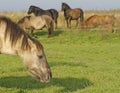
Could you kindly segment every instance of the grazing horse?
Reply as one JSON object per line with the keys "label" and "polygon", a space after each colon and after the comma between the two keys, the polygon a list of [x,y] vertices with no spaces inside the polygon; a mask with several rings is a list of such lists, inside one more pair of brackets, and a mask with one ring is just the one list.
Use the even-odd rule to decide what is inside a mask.
{"label": "grazing horse", "polygon": [[108,15],[100,15],[102,16],[98,15],[94,15],[92,16],[91,16],[84,22],[83,23],[81,26],[82,28],[86,28],[90,27],[88,28],[92,27],[105,26],[106,26],[110,29],[109,30],[113,31],[114,22],[115,18],[112,14],[112,16]]}
{"label": "grazing horse", "polygon": [[51,17],[47,15],[42,15],[40,16],[26,16],[22,18],[18,21],[18,25],[23,29],[26,31],[26,30],[31,31],[32,36],[33,34],[33,30],[34,30],[37,29],[35,30],[39,29],[37,30],[44,28],[42,27],[46,27],[48,31],[48,36],[51,36],[53,31],[53,21]]}
{"label": "grazing horse", "polygon": [[61,5],[62,9],[60,10],[64,11],[64,15],[67,25],[68,28],[70,24],[70,28],[71,26],[71,20],[76,20],[76,26],[78,26],[78,20],[80,17],[80,22],[82,23],[84,19],[84,14],[83,10],[79,8],[71,9],[71,7],[65,3],[61,3],[63,4]]}
{"label": "grazing horse", "polygon": [[58,15],[58,11],[54,9],[52,9],[44,10],[36,6],[31,5],[29,8],[28,12],[27,13],[29,14],[34,13],[34,15],[38,16],[43,15],[47,15],[51,16],[54,21],[55,25],[55,28],[57,28],[57,23]]}
{"label": "grazing horse", "polygon": [[52,76],[49,64],[48,64],[44,51],[43,47],[39,41],[31,37],[22,29],[15,23],[8,18],[4,16],[0,16],[0,53],[9,54],[17,55],[23,59],[23,62],[27,70],[38,80],[42,82],[49,82],[52,77]]}

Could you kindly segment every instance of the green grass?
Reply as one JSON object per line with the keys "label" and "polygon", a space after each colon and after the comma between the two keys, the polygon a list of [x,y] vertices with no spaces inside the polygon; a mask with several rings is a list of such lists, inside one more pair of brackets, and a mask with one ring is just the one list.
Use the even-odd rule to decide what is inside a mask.
{"label": "green grass", "polygon": [[97,31],[93,31],[90,33],[85,31],[81,31],[73,29],[72,30],[66,29],[58,29],[54,32],[54,36],[50,38],[47,37],[47,32],[45,31],[38,32],[36,31],[35,33],[42,44],[43,44],[44,48],[47,58],[48,61],[52,70],[53,78],[51,82],[47,83],[41,83],[32,78],[24,67],[22,61],[19,57],[10,55],[6,55],[4,54],[0,55],[0,93],[119,93],[120,91],[120,38],[120,34],[118,33],[108,33]]}

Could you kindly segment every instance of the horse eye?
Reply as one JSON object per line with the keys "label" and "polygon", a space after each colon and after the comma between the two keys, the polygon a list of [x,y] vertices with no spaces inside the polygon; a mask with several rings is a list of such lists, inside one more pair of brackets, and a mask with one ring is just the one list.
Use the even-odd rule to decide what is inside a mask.
{"label": "horse eye", "polygon": [[44,57],[41,55],[37,57],[41,58],[40,59]]}

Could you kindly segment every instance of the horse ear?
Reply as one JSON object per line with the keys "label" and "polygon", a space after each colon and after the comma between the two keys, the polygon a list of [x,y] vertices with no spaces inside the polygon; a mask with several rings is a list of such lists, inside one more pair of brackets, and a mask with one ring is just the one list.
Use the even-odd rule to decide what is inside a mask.
{"label": "horse ear", "polygon": [[65,2],[62,2],[62,4],[65,4]]}

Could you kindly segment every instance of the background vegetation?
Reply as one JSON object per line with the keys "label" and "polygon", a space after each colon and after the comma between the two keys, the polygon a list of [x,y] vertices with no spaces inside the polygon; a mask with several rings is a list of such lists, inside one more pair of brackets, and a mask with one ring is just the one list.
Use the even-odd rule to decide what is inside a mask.
{"label": "background vegetation", "polygon": [[[115,28],[114,28],[116,32],[114,33],[109,33],[105,30],[101,30],[100,28],[91,29],[91,33],[85,30],[81,30],[80,27],[76,28],[75,27],[74,22],[72,22],[73,24],[71,29],[67,29],[66,26],[62,11],[61,13],[60,11],[58,22],[58,27],[59,28],[54,31],[54,36],[50,38],[47,37],[47,32],[45,28],[41,31],[35,31],[35,33],[38,37],[37,39],[43,44],[47,58],[52,70],[53,78],[51,82],[47,83],[41,83],[32,78],[24,67],[22,61],[19,57],[11,55],[8,55],[4,54],[0,55],[0,93],[119,93],[120,91],[120,36],[120,10],[100,11],[92,10],[90,11],[85,11],[85,19],[94,14],[104,15],[115,15],[116,19]],[[4,15],[10,17],[13,21],[17,22],[20,18],[27,14],[24,11],[22,12],[4,12],[0,13],[0,15]]]}

